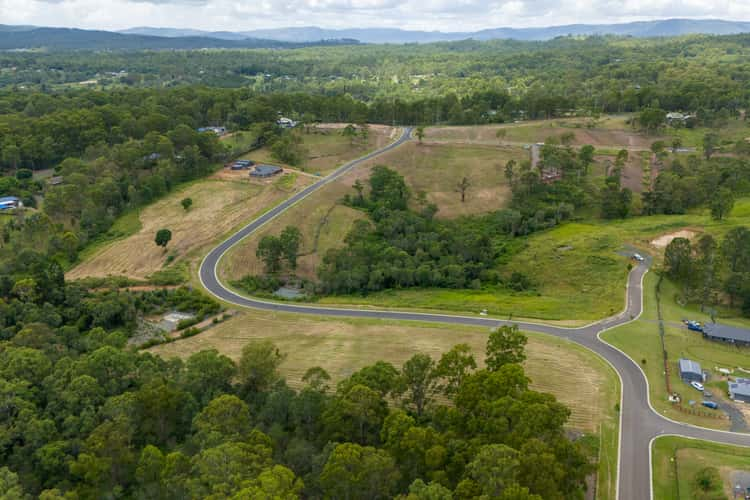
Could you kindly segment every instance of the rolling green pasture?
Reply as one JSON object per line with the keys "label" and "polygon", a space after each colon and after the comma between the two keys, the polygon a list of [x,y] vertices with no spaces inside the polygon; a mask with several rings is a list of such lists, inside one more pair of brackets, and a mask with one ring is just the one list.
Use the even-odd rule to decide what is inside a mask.
{"label": "rolling green pasture", "polygon": [[619,253],[627,246],[633,246],[654,255],[658,263],[663,250],[654,248],[650,244],[654,238],[687,228],[698,232],[705,231],[719,238],[733,227],[750,224],[750,199],[742,199],[737,202],[730,217],[720,222],[713,221],[705,211],[683,215],[639,217],[618,221],[572,222],[519,240],[520,249],[501,263],[501,268],[527,274],[536,284],[536,292],[516,292],[503,288],[484,288],[479,290],[427,289],[390,290],[363,296],[334,296],[322,298],[321,302],[332,304],[364,304],[376,306],[477,313],[485,308],[491,315],[585,322],[602,318],[623,310],[628,258]]}

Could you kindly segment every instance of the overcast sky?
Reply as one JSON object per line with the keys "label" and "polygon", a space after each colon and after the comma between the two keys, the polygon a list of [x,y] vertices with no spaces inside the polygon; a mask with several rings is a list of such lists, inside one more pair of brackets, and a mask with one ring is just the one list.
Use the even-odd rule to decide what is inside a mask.
{"label": "overcast sky", "polygon": [[464,31],[503,26],[522,27],[585,23],[619,22],[674,17],[703,18],[717,18],[750,21],[750,0],[0,0],[0,24],[26,24],[106,29],[120,29],[137,26],[151,26],[240,31],[259,28],[315,25],[328,28],[361,27],[398,27],[412,29],[451,31]]}

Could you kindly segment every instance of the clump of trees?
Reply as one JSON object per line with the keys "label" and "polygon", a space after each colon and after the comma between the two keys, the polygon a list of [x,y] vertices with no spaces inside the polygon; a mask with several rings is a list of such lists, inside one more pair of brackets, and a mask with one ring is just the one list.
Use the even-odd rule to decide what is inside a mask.
{"label": "clump of trees", "polygon": [[605,186],[601,193],[601,211],[602,217],[606,219],[625,218],[630,214],[633,195],[631,189],[621,187],[621,181],[623,168],[628,158],[628,154],[627,150],[620,150],[617,156],[613,167],[605,179]]}
{"label": "clump of trees", "polygon": [[256,250],[256,256],[262,260],[267,274],[274,274],[279,272],[283,269],[285,264],[288,269],[292,271],[296,270],[300,246],[302,242],[302,236],[300,230],[294,226],[286,226],[279,236],[267,235],[260,240]]}
{"label": "clump of trees", "polygon": [[[368,220],[358,220],[345,239],[343,248],[329,250],[318,270],[321,293],[364,293],[392,288],[420,287],[465,288],[500,285],[516,291],[533,289],[533,280],[517,271],[504,273],[498,262],[501,256],[507,258],[515,246],[508,244],[512,238],[550,227],[568,218],[574,209],[566,203],[535,204],[536,210],[502,209],[483,216],[466,217],[456,220],[436,219],[437,207],[427,202],[424,197],[413,197],[401,174],[381,164],[373,169],[367,185],[357,180],[354,185],[355,194],[345,196],[344,203],[367,212]],[[461,187],[468,189],[470,184],[467,178]]]}
{"label": "clump of trees", "polygon": [[661,169],[652,188],[642,194],[643,210],[644,215],[665,214],[684,214],[687,210],[697,207],[708,207],[716,220],[723,220],[731,211],[736,197],[750,193],[750,162],[747,155],[741,154],[735,157],[720,157],[714,156],[709,159],[702,159],[697,156],[689,156],[686,160],[674,159]]}
{"label": "clump of trees", "polygon": [[729,298],[729,307],[740,306],[745,316],[750,316],[750,229],[741,226],[732,229],[719,241],[709,234],[702,234],[695,244],[686,238],[674,238],[665,249],[664,268],[666,275],[681,287],[683,297],[687,300],[699,303],[701,307],[720,303],[723,293]]}
{"label": "clump of trees", "polygon": [[[587,145],[579,149],[573,148],[570,143],[572,136],[565,136],[560,138],[548,138],[540,149],[538,166],[534,167],[527,161],[517,163],[512,160],[506,164],[504,175],[511,185],[513,195],[511,206],[520,212],[525,219],[535,219],[535,226],[544,223],[552,226],[570,217],[576,209],[590,204],[594,201],[596,190],[589,180],[588,175],[594,160],[594,147]],[[550,174],[550,179],[544,179],[543,174]]]}
{"label": "clump of trees", "polygon": [[156,232],[155,239],[155,243],[160,246],[166,249],[166,247],[171,240],[172,236],[171,230],[167,229],[160,229]]}
{"label": "clump of trees", "polygon": [[274,139],[271,145],[271,153],[274,159],[282,163],[294,166],[299,166],[304,164],[308,156],[308,150],[305,148],[303,139],[301,135],[292,130],[287,130],[278,137]]}

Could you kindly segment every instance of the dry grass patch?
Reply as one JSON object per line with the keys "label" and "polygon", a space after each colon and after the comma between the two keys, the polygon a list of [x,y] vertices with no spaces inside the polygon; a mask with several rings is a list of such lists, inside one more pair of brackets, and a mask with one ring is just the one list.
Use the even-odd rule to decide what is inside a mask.
{"label": "dry grass patch", "polygon": [[[505,164],[512,159],[518,161],[528,159],[528,152],[519,147],[511,146],[449,144],[421,144],[411,141],[368,162],[365,166],[385,165],[394,169],[404,176],[408,186],[416,193],[422,190],[426,195],[428,201],[436,204],[439,208],[438,217],[449,218],[466,215],[490,212],[504,207],[510,198],[510,189],[504,174]],[[463,204],[457,188],[463,177],[467,177],[471,184]]]}
{"label": "dry grass patch", "polygon": [[[168,255],[175,255],[175,262],[198,257],[219,238],[243,222],[259,214],[288,196],[289,190],[278,187],[279,178],[260,182],[248,180],[246,171],[243,178],[234,181],[212,178],[190,184],[142,210],[139,215],[141,227],[137,233],[108,245],[67,273],[67,277],[73,279],[93,276],[122,275],[142,280],[163,267]],[[163,227],[172,230],[172,239],[168,245],[166,252],[154,243],[155,232]],[[291,190],[296,190],[309,183],[310,178],[297,176]],[[180,200],[187,197],[192,198],[194,204],[187,212],[181,207]]]}
{"label": "dry grass patch", "polygon": [[352,177],[348,175],[343,178],[330,183],[312,194],[306,199],[288,210],[231,249],[221,261],[219,267],[220,277],[226,281],[238,279],[248,274],[258,275],[264,273],[263,264],[256,256],[257,243],[266,235],[279,235],[285,226],[292,225],[298,227],[302,234],[302,240],[296,275],[311,279],[316,278],[316,271],[321,259],[329,249],[343,246],[343,240],[356,220],[365,216],[364,212],[338,204],[339,200],[351,190]]}
{"label": "dry grass patch", "polygon": [[[310,367],[321,366],[331,374],[334,384],[357,370],[378,360],[385,360],[399,367],[415,353],[422,352],[436,358],[457,343],[467,343],[472,347],[478,359],[483,357],[488,331],[484,329],[431,324],[344,319],[326,319],[249,311],[193,337],[154,347],[150,351],[161,356],[185,358],[198,351],[213,348],[237,361],[246,343],[255,339],[271,339],[287,357],[280,369],[292,387],[300,387],[303,374]],[[601,359],[568,341],[538,334],[529,334],[526,368],[534,389],[552,393],[572,410],[569,427],[596,433],[614,406],[613,394],[617,383],[614,373]]]}

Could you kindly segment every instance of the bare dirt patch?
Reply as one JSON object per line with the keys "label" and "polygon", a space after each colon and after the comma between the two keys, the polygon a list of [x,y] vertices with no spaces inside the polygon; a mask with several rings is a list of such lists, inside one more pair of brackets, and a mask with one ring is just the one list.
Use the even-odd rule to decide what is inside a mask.
{"label": "bare dirt patch", "polygon": [[[288,190],[277,188],[275,184],[279,178],[260,182],[223,180],[218,178],[210,178],[190,185],[173,193],[146,208],[140,213],[141,229],[134,235],[109,245],[66,274],[69,278],[74,279],[93,276],[122,275],[141,280],[162,268],[169,255],[175,255],[174,262],[198,257],[201,251],[211,245],[219,237],[288,196]],[[166,251],[154,243],[155,232],[163,228],[172,230],[172,239],[169,243]],[[292,189],[299,189],[311,181],[306,177],[296,177]],[[181,207],[180,199],[191,197],[194,203],[187,212]]]}
{"label": "bare dirt patch", "polygon": [[[237,361],[246,343],[255,339],[270,339],[288,356],[280,368],[291,386],[298,388],[302,385],[301,379],[307,369],[314,366],[324,367],[333,376],[332,385],[361,368],[378,360],[385,360],[399,367],[415,353],[422,352],[437,358],[457,343],[466,343],[471,346],[478,361],[482,360],[488,333],[486,329],[424,324],[330,319],[251,312],[243,313],[196,336],[151,348],[151,352],[167,357],[175,356],[185,358],[198,351],[213,348]],[[585,431],[598,432],[599,424],[606,415],[604,396],[606,383],[615,383],[602,362],[589,353],[563,340],[540,335],[531,335],[527,348],[528,359],[525,366],[534,389],[551,393],[573,410],[568,426]]]}
{"label": "bare dirt patch", "polygon": [[682,230],[660,236],[661,237],[656,238],[649,243],[656,248],[662,249],[666,248],[673,239],[678,238],[683,238],[692,239],[698,234],[697,231],[686,229]]}

